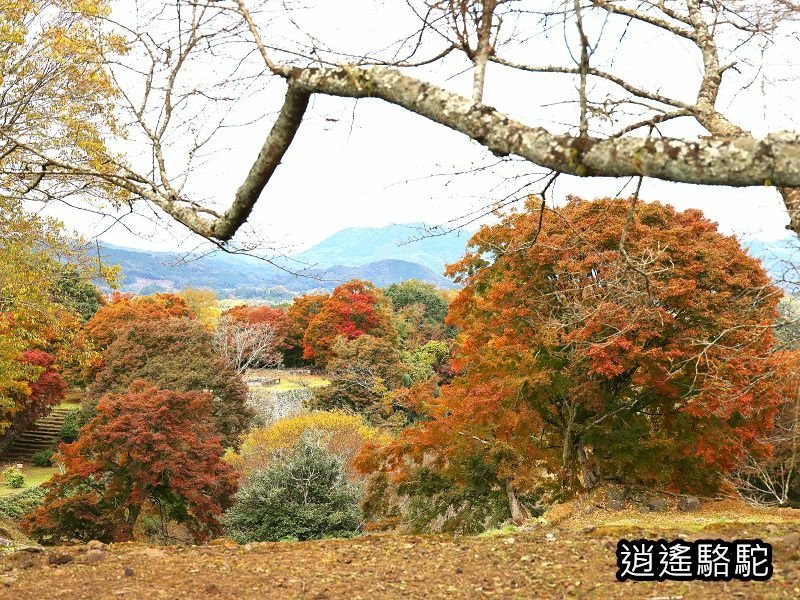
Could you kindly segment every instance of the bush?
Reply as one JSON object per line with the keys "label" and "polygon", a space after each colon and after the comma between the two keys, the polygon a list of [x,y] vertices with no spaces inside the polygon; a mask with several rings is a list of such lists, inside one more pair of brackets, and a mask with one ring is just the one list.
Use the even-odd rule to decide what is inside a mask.
{"label": "bush", "polygon": [[340,412],[316,411],[281,420],[269,426],[251,431],[245,438],[241,446],[239,455],[228,455],[228,459],[241,469],[245,475],[267,468],[277,452],[289,452],[298,444],[302,437],[313,431],[326,451],[342,460],[349,474],[355,474],[352,464],[353,458],[362,446],[367,443],[381,444],[386,441],[386,436],[377,429],[367,425],[359,415],[350,415]]}
{"label": "bush", "polygon": [[54,452],[50,449],[45,449],[37,452],[32,455],[32,461],[35,466],[42,467],[48,467],[52,465],[51,460]]}
{"label": "bush", "polygon": [[237,493],[235,505],[226,512],[223,522],[229,535],[238,542],[321,539],[327,537],[351,537],[358,533],[362,516],[359,506],[360,490],[346,481],[343,461],[328,453],[316,436],[305,434],[292,452],[276,456],[267,469],[253,473],[246,487]]}
{"label": "bush", "polygon": [[25,484],[25,480],[24,476],[20,470],[15,467],[10,467],[3,471],[3,475],[5,480],[6,485],[12,488],[22,488]]}
{"label": "bush", "polygon": [[40,487],[33,487],[26,490],[0,498],[0,518],[17,520],[22,518],[26,514],[41,505],[46,494],[46,490]]}
{"label": "bush", "polygon": [[61,428],[60,435],[61,440],[67,442],[71,442],[77,439],[79,430],[82,425],[81,420],[81,409],[74,409],[67,414]]}

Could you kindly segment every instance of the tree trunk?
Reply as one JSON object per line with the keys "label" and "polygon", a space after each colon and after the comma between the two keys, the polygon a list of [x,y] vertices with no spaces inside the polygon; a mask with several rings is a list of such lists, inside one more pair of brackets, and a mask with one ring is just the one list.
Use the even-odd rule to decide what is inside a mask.
{"label": "tree trunk", "polygon": [[506,489],[512,521],[515,525],[519,525],[524,522],[529,513],[520,502],[516,494],[516,492],[510,479],[506,480]]}
{"label": "tree trunk", "polygon": [[601,481],[601,476],[599,468],[597,464],[587,456],[585,448],[582,442],[578,441],[577,444],[577,456],[581,471],[581,476],[584,489],[589,490],[596,486]]}

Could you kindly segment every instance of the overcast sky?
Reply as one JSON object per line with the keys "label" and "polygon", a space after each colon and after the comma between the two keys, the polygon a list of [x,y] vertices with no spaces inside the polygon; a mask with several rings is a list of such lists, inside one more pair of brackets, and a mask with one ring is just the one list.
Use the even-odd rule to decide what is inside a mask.
{"label": "overcast sky", "polygon": [[[446,224],[503,198],[537,177],[537,169],[519,160],[491,167],[498,160],[477,144],[459,134],[379,101],[315,97],[293,145],[251,215],[247,236],[291,250],[308,246],[342,228],[423,221],[432,225]],[[770,241],[785,236],[787,219],[775,189],[710,188],[644,180],[642,198],[666,201],[679,208],[700,208],[726,232]],[[194,173],[190,189],[222,206],[229,201],[262,144],[285,88],[275,80],[266,92],[236,106],[242,123],[256,118],[256,123],[225,132],[203,169]],[[380,47],[389,37],[416,25],[404,1],[349,0],[347,4],[307,1],[316,8],[293,12],[293,20],[338,48],[361,50]],[[633,32],[625,42],[643,51],[618,53],[612,46],[598,60],[614,61],[614,71],[691,100],[700,72],[700,57],[649,29]],[[552,109],[552,104],[573,94],[574,84],[567,76],[522,77],[490,64],[485,102],[526,122],[564,131],[564,121],[573,121],[574,104]],[[52,211],[80,233],[123,245],[155,249],[190,248],[200,240],[172,221],[140,206],[139,212],[146,216],[125,219],[126,227],[88,213],[56,208]],[[779,85],[753,86],[746,92],[731,91],[720,103],[739,123],[760,135],[770,130],[796,128],[787,115],[795,112],[800,93],[796,80]],[[556,200],[573,193],[588,198],[619,194],[626,181],[561,177],[555,188]],[[776,78],[796,71],[797,40],[769,48],[764,57],[766,68]],[[558,35],[524,46],[539,64],[568,64],[561,31],[561,44]],[[469,73],[458,75],[459,64],[447,64],[426,75],[442,80],[449,89],[468,95],[471,78]],[[135,145],[125,148],[134,163],[138,159]],[[130,16],[124,4],[118,4],[116,15]],[[270,15],[259,15],[265,25]],[[280,32],[281,24],[269,23]]]}

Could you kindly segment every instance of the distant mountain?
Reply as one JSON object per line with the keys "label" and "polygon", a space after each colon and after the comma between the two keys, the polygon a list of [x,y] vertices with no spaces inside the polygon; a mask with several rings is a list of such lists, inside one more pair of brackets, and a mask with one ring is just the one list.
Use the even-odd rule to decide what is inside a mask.
{"label": "distant mountain", "polygon": [[255,257],[217,253],[199,258],[189,258],[180,253],[144,251],[103,243],[101,251],[105,263],[121,265],[123,290],[143,294],[177,290],[187,287],[215,289],[222,297],[261,298],[273,301],[286,301],[299,294],[315,291],[329,291],[344,281],[354,278],[369,280],[381,287],[410,279],[417,279],[442,287],[451,288],[454,284],[442,275],[445,264],[456,260],[464,253],[467,236],[455,234],[405,243],[417,231],[416,226],[394,226],[382,228],[353,228],[341,231],[306,251],[281,262],[283,269]]}
{"label": "distant mountain", "polygon": [[[221,297],[259,298],[277,302],[286,301],[299,294],[315,291],[329,291],[344,281],[354,278],[369,280],[381,287],[409,279],[418,279],[442,287],[454,287],[451,281],[442,275],[445,264],[454,262],[464,255],[469,234],[455,232],[433,237],[420,237],[424,224],[410,224],[371,228],[350,228],[339,231],[316,245],[282,262],[286,270],[254,257],[217,253],[190,261],[181,253],[141,251],[105,243],[101,247],[105,262],[122,266],[122,290],[141,293],[178,290],[187,287],[215,289]],[[789,261],[800,265],[800,242],[793,237],[767,242],[752,240],[742,242],[753,256],[758,257],[775,280],[781,280],[790,268]],[[800,279],[799,269],[794,271],[792,279]]]}
{"label": "distant mountain", "polygon": [[349,228],[341,230],[309,249],[296,255],[297,259],[312,266],[323,268],[338,266],[360,266],[368,263],[390,259],[407,261],[425,266],[436,274],[443,274],[445,265],[456,261],[464,255],[467,242],[471,234],[463,231],[456,231],[433,235],[426,235],[427,227],[421,223],[399,225],[390,225],[378,228],[362,227]]}

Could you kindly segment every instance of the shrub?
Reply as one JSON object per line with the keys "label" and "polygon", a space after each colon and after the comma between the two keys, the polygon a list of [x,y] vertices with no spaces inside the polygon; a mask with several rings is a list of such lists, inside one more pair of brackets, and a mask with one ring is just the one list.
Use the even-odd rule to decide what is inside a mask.
{"label": "shrub", "polygon": [[267,427],[253,430],[245,437],[238,455],[228,455],[229,460],[243,471],[245,475],[267,468],[277,452],[285,453],[296,446],[304,435],[313,431],[325,450],[342,460],[349,474],[355,474],[352,464],[354,457],[362,446],[367,443],[381,443],[388,440],[378,429],[366,425],[361,416],[335,412],[317,411],[281,420]]}
{"label": "shrub", "polygon": [[82,425],[81,422],[81,409],[74,409],[67,414],[61,428],[60,435],[61,440],[67,442],[71,442],[77,439],[79,430]]}
{"label": "shrub", "polygon": [[25,484],[25,479],[23,474],[18,468],[14,467],[9,467],[3,471],[3,474],[6,485],[12,488],[22,488]]}
{"label": "shrub", "polygon": [[44,488],[38,487],[32,487],[23,491],[0,498],[0,519],[11,519],[16,520],[20,519],[26,514],[42,504],[42,502],[47,492]]}
{"label": "shrub", "polygon": [[42,467],[47,467],[51,466],[51,461],[53,453],[52,449],[45,449],[37,452],[32,455],[32,461],[35,466]]}
{"label": "shrub", "polygon": [[227,511],[223,521],[229,535],[239,543],[258,541],[274,541],[290,539],[305,540],[329,537],[351,537],[358,533],[362,516],[359,506],[360,490],[346,480],[343,462],[326,451],[318,438],[307,433],[290,453],[278,455],[267,469],[253,473],[246,487],[237,493],[235,505]]}

